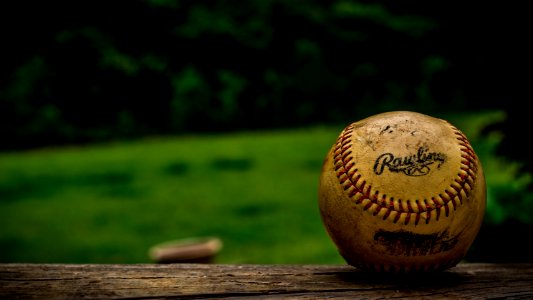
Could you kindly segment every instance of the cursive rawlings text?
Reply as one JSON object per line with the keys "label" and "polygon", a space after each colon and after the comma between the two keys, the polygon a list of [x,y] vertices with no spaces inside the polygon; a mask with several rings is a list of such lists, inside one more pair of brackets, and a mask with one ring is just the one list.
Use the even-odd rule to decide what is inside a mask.
{"label": "cursive rawlings text", "polygon": [[398,157],[391,153],[383,153],[376,159],[373,170],[374,169],[375,174],[379,175],[383,173],[386,168],[391,172],[401,172],[409,176],[420,176],[427,175],[430,171],[430,165],[437,163],[437,169],[445,162],[446,158],[445,154],[437,152],[430,152],[428,148],[420,147],[416,153],[414,154],[402,157]]}

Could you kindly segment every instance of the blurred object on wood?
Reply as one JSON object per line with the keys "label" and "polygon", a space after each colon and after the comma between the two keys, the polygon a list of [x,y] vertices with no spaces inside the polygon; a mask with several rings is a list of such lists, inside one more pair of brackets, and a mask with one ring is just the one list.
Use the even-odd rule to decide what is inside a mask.
{"label": "blurred object on wood", "polygon": [[149,255],[152,260],[158,263],[212,263],[215,257],[221,249],[223,245],[222,241],[217,237],[194,237],[185,239],[171,241],[158,244],[150,248]]}

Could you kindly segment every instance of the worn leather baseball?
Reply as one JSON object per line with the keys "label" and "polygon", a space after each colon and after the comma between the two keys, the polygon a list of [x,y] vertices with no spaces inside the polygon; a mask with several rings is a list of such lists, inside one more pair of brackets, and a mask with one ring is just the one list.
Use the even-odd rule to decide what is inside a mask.
{"label": "worn leather baseball", "polygon": [[392,111],[371,116],[348,125],[341,133],[325,157],[319,180],[319,207],[323,224],[342,257],[351,265],[361,269],[384,272],[440,271],[453,267],[463,259],[474,240],[481,226],[486,206],[486,185],[481,163],[466,136],[457,128],[445,120],[419,113],[407,111]]}

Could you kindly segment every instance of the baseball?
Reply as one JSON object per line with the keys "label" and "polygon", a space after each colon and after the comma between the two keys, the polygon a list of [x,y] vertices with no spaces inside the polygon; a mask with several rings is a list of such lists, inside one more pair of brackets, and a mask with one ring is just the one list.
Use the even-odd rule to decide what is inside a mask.
{"label": "baseball", "polygon": [[362,270],[382,272],[418,272],[441,271],[455,266],[463,259],[474,240],[481,226],[486,206],[486,185],[481,163],[466,136],[457,128],[445,120],[416,112],[404,111],[392,111],[374,115],[352,123],[345,127],[325,157],[320,175],[318,197],[320,216],[328,234],[347,263]]}

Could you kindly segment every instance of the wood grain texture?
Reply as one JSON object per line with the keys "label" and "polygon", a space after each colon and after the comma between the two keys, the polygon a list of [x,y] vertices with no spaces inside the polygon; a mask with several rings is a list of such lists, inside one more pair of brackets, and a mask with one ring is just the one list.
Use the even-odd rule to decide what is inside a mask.
{"label": "wood grain texture", "polygon": [[153,299],[270,298],[310,299],[327,298],[374,299],[383,298],[444,299],[485,299],[492,298],[515,299],[533,299],[533,264],[501,264],[463,263],[444,272],[415,275],[388,275],[363,272],[347,265],[243,265],[209,264],[131,264],[121,265],[97,264],[0,264],[0,299]]}

